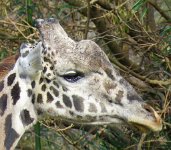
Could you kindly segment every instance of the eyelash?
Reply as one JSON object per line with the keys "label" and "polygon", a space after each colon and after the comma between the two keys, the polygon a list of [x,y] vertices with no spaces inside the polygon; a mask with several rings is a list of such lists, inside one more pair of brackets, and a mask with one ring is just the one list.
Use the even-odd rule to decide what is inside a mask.
{"label": "eyelash", "polygon": [[63,78],[67,81],[71,83],[77,82],[79,80],[84,77],[84,74],[80,72],[77,72],[73,71],[68,73],[64,75],[63,74]]}

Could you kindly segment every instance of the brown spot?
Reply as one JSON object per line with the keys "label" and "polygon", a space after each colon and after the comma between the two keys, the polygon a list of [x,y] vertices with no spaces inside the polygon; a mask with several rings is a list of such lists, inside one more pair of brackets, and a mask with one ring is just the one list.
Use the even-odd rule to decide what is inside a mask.
{"label": "brown spot", "polygon": [[43,103],[43,99],[42,94],[38,94],[37,99],[38,104],[39,103]]}
{"label": "brown spot", "polygon": [[[52,64],[52,62],[50,61],[51,60],[46,57],[44,57],[44,61],[49,63]],[[50,57],[49,52],[48,54],[49,56],[47,57]]]}
{"label": "brown spot", "polygon": [[21,90],[20,89],[18,81],[14,86],[11,91],[11,95],[13,100],[13,105],[15,105],[20,98],[20,94]]}
{"label": "brown spot", "polygon": [[41,88],[42,91],[45,91],[46,89],[46,85],[44,83]]}
{"label": "brown spot", "polygon": [[0,114],[2,117],[7,107],[7,94],[3,94],[0,98]]}
{"label": "brown spot", "polygon": [[123,93],[125,93],[123,91],[119,90],[117,94],[116,93],[115,103],[121,105],[122,105],[121,101],[123,97]]}
{"label": "brown spot", "polygon": [[54,99],[52,95],[48,92],[47,93],[47,102],[52,102]]}
{"label": "brown spot", "polygon": [[58,100],[55,104],[56,104],[57,108],[63,108],[63,107]]}
{"label": "brown spot", "polygon": [[63,91],[66,92],[69,90],[64,86],[62,86]]}
{"label": "brown spot", "polygon": [[52,81],[47,78],[45,78],[47,83],[48,83],[48,84]]}
{"label": "brown spot", "polygon": [[32,81],[31,84],[32,88],[35,88],[35,81]]}
{"label": "brown spot", "polygon": [[52,66],[51,65],[50,70],[53,70],[54,68],[54,66]]}
{"label": "brown spot", "polygon": [[74,116],[74,112],[73,111],[69,111],[70,115],[73,116]]}
{"label": "brown spot", "polygon": [[35,101],[35,94],[33,94],[32,97],[32,102],[34,105]]}
{"label": "brown spot", "polygon": [[49,73],[48,72],[47,77],[50,77],[51,75],[51,73]]}
{"label": "brown spot", "polygon": [[59,88],[59,84],[57,82],[53,81],[53,84],[58,88]]}
{"label": "brown spot", "polygon": [[110,79],[115,80],[115,78],[112,73],[112,69],[108,68],[105,68],[105,71],[107,75]]}
{"label": "brown spot", "polygon": [[52,50],[51,55],[52,56],[56,55],[55,54]]}
{"label": "brown spot", "polygon": [[20,55],[24,58],[25,57],[29,54],[29,51],[24,52],[26,53],[22,53],[22,55]]}
{"label": "brown spot", "polygon": [[12,75],[11,73],[7,79],[7,82],[8,86],[11,86],[13,83],[16,76],[16,73],[13,73]]}
{"label": "brown spot", "polygon": [[12,114],[10,114],[6,117],[5,122],[5,133],[6,137],[5,138],[4,145],[6,150],[10,150],[13,144],[16,140],[18,137],[19,139],[19,135],[12,127]]}
{"label": "brown spot", "polygon": [[63,101],[66,106],[70,108],[72,107],[72,104],[70,98],[64,94],[63,95]]}
{"label": "brown spot", "polygon": [[107,82],[103,82],[105,83],[103,84],[105,89],[106,90],[108,94],[110,94],[110,90],[112,90],[116,88],[117,86],[117,84],[115,84],[109,81],[105,81]]}
{"label": "brown spot", "polygon": [[55,96],[56,97],[60,96],[59,95],[59,91],[52,86],[51,85],[50,89]]}
{"label": "brown spot", "polygon": [[47,70],[47,67],[44,67],[43,72],[44,74]]}
{"label": "brown spot", "polygon": [[96,108],[95,104],[91,103],[90,102],[89,111],[90,112],[97,112],[97,108]]}
{"label": "brown spot", "polygon": [[3,90],[4,86],[4,81],[1,81],[0,84],[0,92]]}
{"label": "brown spot", "polygon": [[37,109],[37,113],[38,115],[42,115],[43,113],[44,112],[40,109]]}
{"label": "brown spot", "polygon": [[32,90],[30,89],[28,89],[27,92],[28,97],[30,97],[32,94]]}
{"label": "brown spot", "polygon": [[74,105],[76,110],[80,112],[83,112],[84,110],[84,104],[83,103],[84,99],[82,97],[75,95],[72,96]]}
{"label": "brown spot", "polygon": [[40,84],[43,82],[43,78],[41,77],[39,81],[39,85]]}
{"label": "brown spot", "polygon": [[33,123],[34,119],[35,118],[31,118],[30,113],[28,110],[25,109],[20,112],[20,117],[22,122],[24,126],[28,126],[28,125]]}

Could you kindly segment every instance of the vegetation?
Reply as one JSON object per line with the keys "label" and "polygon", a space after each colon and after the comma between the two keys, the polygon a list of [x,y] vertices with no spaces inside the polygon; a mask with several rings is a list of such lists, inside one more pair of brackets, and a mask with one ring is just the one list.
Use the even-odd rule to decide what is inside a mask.
{"label": "vegetation", "polygon": [[[154,107],[163,118],[163,130],[158,133],[150,133],[145,136],[135,129],[125,126],[102,126],[98,127],[73,125],[69,123],[59,120],[50,118],[45,120],[40,121],[41,133],[40,132],[41,146],[41,150],[73,149],[104,150],[116,150],[121,149],[130,150],[137,149],[137,147],[148,150],[157,149],[164,150],[171,149],[171,106],[170,102],[171,98],[171,0],[83,0],[44,0],[40,1],[28,0],[0,0],[0,60],[17,53],[22,42],[27,41],[31,42],[39,38],[38,33],[34,26],[34,20],[37,18],[44,18],[53,17],[58,18],[69,35],[76,40],[85,39],[87,38],[96,41],[104,50],[113,64],[118,68],[123,76],[133,85],[146,101]],[[35,144],[40,142],[34,139],[35,133],[32,128],[25,135],[18,146],[21,149],[34,149]],[[39,132],[39,125],[35,127]],[[40,149],[39,145],[36,150]]]}

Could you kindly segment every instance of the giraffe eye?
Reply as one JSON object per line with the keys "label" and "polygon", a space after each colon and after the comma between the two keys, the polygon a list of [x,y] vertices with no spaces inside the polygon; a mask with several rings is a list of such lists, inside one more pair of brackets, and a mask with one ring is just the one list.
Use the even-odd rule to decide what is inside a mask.
{"label": "giraffe eye", "polygon": [[84,74],[80,72],[76,71],[70,71],[66,73],[63,75],[63,77],[64,79],[69,82],[73,83],[79,80],[84,77]]}

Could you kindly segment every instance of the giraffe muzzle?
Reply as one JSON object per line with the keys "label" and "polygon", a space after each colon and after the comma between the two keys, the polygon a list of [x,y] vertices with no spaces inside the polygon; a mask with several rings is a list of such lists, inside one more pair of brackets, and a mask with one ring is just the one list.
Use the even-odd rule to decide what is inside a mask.
{"label": "giraffe muzzle", "polygon": [[143,108],[147,111],[147,116],[152,116],[150,117],[140,117],[142,116],[138,117],[132,117],[128,119],[128,123],[134,126],[139,129],[139,130],[143,132],[147,132],[151,130],[155,132],[158,131],[162,130],[162,120],[161,118],[155,110],[150,106],[146,104],[143,104]]}

